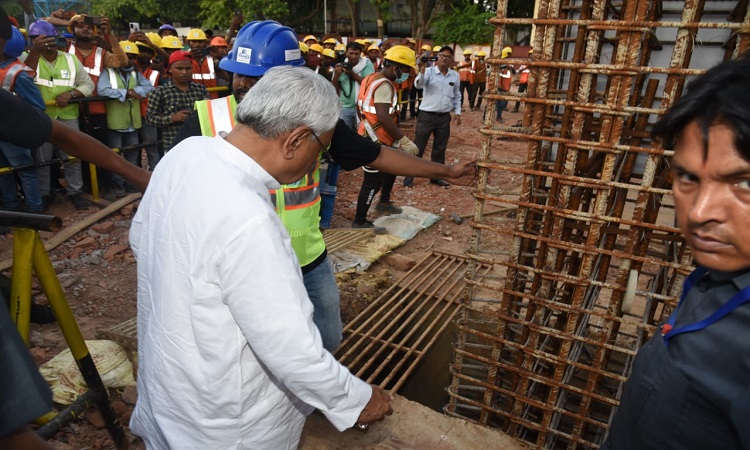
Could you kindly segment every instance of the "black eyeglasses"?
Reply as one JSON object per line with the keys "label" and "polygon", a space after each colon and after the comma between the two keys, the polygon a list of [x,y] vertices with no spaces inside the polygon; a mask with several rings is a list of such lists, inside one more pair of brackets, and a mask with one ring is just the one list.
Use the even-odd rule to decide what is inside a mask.
{"label": "black eyeglasses", "polygon": [[325,152],[327,150],[327,146],[322,143],[322,142],[314,131],[311,128],[311,132],[321,147],[321,153]]}

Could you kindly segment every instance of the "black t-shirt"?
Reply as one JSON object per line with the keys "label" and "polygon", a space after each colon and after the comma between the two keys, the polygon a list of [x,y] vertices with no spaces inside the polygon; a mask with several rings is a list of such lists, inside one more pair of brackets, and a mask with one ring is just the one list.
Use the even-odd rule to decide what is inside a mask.
{"label": "black t-shirt", "polygon": [[52,121],[45,113],[25,103],[19,98],[4,89],[0,89],[0,109],[3,113],[0,122],[0,140],[11,143],[23,148],[35,148],[40,146],[48,140],[52,130]]}
{"label": "black t-shirt", "polygon": [[[380,144],[374,142],[361,136],[348,126],[340,119],[336,125],[330,147],[328,152],[335,162],[341,165],[344,170],[352,170],[370,164],[377,158],[380,153]],[[200,122],[197,114],[192,114],[186,121],[180,129],[173,143],[175,145],[188,137],[197,136],[201,136]]]}

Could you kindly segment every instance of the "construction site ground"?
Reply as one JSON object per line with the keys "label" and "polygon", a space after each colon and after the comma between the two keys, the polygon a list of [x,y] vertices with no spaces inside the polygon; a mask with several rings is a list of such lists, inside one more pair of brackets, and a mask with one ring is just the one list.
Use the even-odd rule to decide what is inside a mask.
{"label": "construction site ground", "polygon": [[[136,264],[128,244],[130,221],[137,205],[136,201],[75,234],[48,253],[85,339],[97,339],[97,333],[136,317]],[[319,414],[314,414],[308,421],[301,445],[302,449],[367,448],[392,449],[517,449],[526,446],[496,431],[452,418],[397,395],[394,405],[394,416],[374,425],[367,434],[351,430],[340,434]],[[393,251],[415,261],[436,250],[460,255],[471,245],[472,229],[466,219],[461,225],[454,222],[449,214],[470,215],[474,209],[473,187],[452,186],[446,189],[417,178],[414,188],[405,188],[399,176],[392,195],[394,204],[411,206],[440,215],[442,220]],[[362,274],[339,274],[343,320],[348,322],[396,280],[405,274],[404,267],[381,259]],[[59,432],[51,442],[59,449],[107,449],[113,446],[97,412],[91,411],[81,420],[75,421]],[[478,130],[482,120],[482,111],[470,111],[466,103],[461,126],[453,125],[447,155],[447,163],[474,158],[481,148],[482,136]],[[362,169],[341,174],[333,222],[333,228],[347,228],[351,226],[362,176]],[[67,347],[56,324],[32,324],[30,336],[31,353],[38,364],[44,363]],[[133,389],[112,392],[116,412],[120,415],[133,448],[143,448],[142,442],[131,434],[127,426],[135,399]],[[85,211],[76,211],[65,201],[51,206],[51,213],[61,217],[66,228],[97,212],[97,206]],[[493,141],[493,153],[519,162],[525,158],[526,144],[508,141]],[[519,188],[520,175],[504,174],[492,184],[509,189]],[[0,238],[0,258],[7,262],[12,248],[11,234]],[[522,113],[504,112],[505,124],[516,124],[522,117]],[[407,120],[401,125],[407,135],[413,138],[416,120]],[[39,304],[47,301],[34,279],[34,296]],[[42,238],[45,242],[55,234],[42,232]],[[379,214],[372,208],[370,219]],[[498,247],[506,246],[508,242],[497,242]]]}

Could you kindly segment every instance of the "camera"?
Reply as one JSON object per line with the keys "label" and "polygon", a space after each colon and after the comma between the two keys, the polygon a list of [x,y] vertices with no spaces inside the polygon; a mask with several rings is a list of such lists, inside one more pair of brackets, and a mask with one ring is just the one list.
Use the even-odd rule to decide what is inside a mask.
{"label": "camera", "polygon": [[63,48],[67,47],[68,43],[66,38],[63,36],[58,36],[56,40],[56,46],[59,48]]}
{"label": "camera", "polygon": [[346,70],[350,70],[353,68],[353,64],[349,63],[346,56],[346,52],[342,50],[340,50],[335,52],[336,56],[336,65],[341,67]]}
{"label": "camera", "polygon": [[101,24],[101,16],[84,16],[84,23],[89,25],[93,27],[94,26],[100,26]]}
{"label": "camera", "polygon": [[421,56],[420,58],[420,62],[423,64],[429,62],[435,62],[439,59],[438,58],[437,56]]}

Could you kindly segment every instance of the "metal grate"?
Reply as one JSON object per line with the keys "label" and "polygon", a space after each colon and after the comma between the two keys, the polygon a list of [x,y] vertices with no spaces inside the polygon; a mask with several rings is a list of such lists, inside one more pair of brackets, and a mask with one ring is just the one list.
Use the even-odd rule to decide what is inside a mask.
{"label": "metal grate", "polygon": [[333,253],[341,249],[357,243],[363,242],[375,236],[373,231],[365,229],[327,229],[322,232],[328,253]]}
{"label": "metal grate", "polygon": [[[455,255],[434,252],[423,259],[399,281],[392,286],[349,323],[344,328],[344,340],[335,354],[338,360],[357,376],[370,383],[395,392],[402,386],[444,330],[450,325],[461,305],[462,293],[465,289],[466,259]],[[490,266],[480,266],[478,271],[487,275],[490,271]]]}
{"label": "metal grate", "polygon": [[[488,78],[488,111],[494,111],[495,99],[520,100],[525,106],[524,120],[518,127],[498,126],[490,112],[482,129],[484,140],[479,159],[480,178],[475,207],[473,244],[468,254],[470,303],[461,309],[447,413],[503,430],[543,448],[597,448],[602,442],[637,351],[672,308],[691,263],[690,255],[674,225],[667,152],[649,139],[649,126],[679,97],[688,78],[721,61],[746,52],[750,39],[747,1],[565,0],[540,0],[537,19],[508,19],[506,0],[499,0],[492,57],[488,61],[495,75]],[[498,65],[527,63],[526,59],[500,59],[506,24],[535,24],[534,54],[526,97],[496,93]],[[492,145],[496,136],[528,142],[527,160],[514,164],[502,160],[502,149]],[[519,193],[491,183],[497,172],[518,174],[524,179]],[[515,217],[485,215],[492,205],[517,206]],[[487,264],[502,267],[503,276],[487,275],[477,269]],[[502,252],[497,242],[510,239],[510,251]]]}

